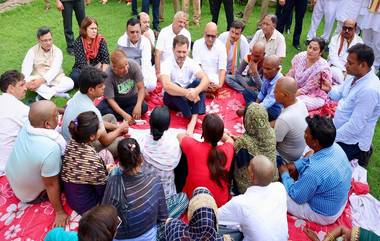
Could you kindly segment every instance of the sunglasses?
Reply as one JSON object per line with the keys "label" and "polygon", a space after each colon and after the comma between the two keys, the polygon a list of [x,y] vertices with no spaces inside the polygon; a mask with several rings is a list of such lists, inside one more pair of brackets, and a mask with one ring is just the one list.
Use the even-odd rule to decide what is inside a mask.
{"label": "sunglasses", "polygon": [[218,36],[210,34],[206,34],[206,38],[210,38],[214,39]]}
{"label": "sunglasses", "polygon": [[342,27],[343,31],[353,31],[354,29],[355,28],[351,27],[344,26]]}

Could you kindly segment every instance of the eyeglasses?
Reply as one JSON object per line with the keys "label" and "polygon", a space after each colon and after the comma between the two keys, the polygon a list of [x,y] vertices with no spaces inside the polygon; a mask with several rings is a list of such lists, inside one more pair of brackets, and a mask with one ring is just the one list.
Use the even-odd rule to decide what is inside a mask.
{"label": "eyeglasses", "polygon": [[206,34],[206,38],[210,38],[214,39],[218,36],[210,34]]}
{"label": "eyeglasses", "polygon": [[344,26],[342,27],[343,31],[352,31],[355,29],[352,27]]}

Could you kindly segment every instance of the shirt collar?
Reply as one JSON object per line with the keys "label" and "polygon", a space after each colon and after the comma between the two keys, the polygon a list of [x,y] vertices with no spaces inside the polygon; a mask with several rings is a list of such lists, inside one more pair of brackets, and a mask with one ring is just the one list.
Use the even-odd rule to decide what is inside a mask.
{"label": "shirt collar", "polygon": [[277,80],[283,76],[281,72],[279,71],[273,79],[271,80],[266,79],[263,75],[263,78],[264,80],[269,81],[270,85],[274,85]]}

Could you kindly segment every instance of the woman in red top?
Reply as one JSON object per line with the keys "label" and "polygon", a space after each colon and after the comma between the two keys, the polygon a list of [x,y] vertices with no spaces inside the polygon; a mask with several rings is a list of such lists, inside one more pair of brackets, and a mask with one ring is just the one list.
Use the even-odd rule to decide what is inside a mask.
{"label": "woman in red top", "polygon": [[[179,134],[178,138],[183,152],[187,158],[188,172],[185,185],[183,190],[190,199],[195,188],[203,186],[209,189],[215,198],[218,207],[222,206],[230,199],[230,195],[229,191],[230,187],[230,183],[229,172],[234,153],[233,146],[234,142],[232,138],[224,133],[224,124],[220,117],[216,114],[209,114],[204,117],[202,128],[202,135],[204,139],[204,142],[200,142],[184,134]],[[224,143],[218,146],[217,144],[220,140]]]}

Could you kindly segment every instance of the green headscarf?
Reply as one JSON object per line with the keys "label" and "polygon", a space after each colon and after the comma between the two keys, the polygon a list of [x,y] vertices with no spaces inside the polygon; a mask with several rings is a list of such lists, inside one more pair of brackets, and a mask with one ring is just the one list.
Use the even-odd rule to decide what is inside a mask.
{"label": "green headscarf", "polygon": [[[241,148],[246,149],[250,155],[254,157],[258,155],[263,155],[269,158],[274,164],[276,167],[276,144],[275,133],[273,129],[272,129],[268,120],[268,115],[266,109],[257,103],[251,103],[247,108],[244,118],[244,126],[246,131],[242,136],[237,139],[234,145],[235,153],[238,153]],[[237,184],[239,192],[244,193],[247,187],[251,186],[247,171],[248,162],[243,164],[235,166],[235,179],[238,183]],[[277,171],[274,180],[278,179]],[[236,166],[244,166],[240,168]]]}

